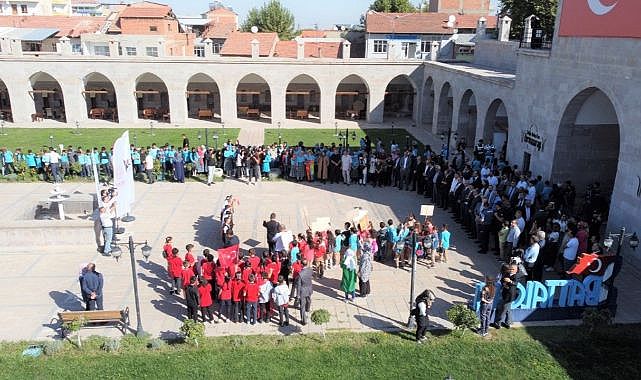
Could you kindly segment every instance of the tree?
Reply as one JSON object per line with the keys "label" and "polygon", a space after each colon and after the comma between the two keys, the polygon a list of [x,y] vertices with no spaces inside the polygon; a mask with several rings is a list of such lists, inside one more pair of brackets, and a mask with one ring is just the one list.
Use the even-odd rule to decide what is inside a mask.
{"label": "tree", "polygon": [[255,7],[250,10],[241,28],[244,31],[250,31],[253,26],[256,26],[260,32],[276,32],[281,40],[289,40],[294,36],[295,32],[294,27],[295,23],[293,14],[281,4],[279,0],[271,0],[259,9]]}
{"label": "tree", "polygon": [[501,7],[500,14],[509,16],[512,19],[511,38],[517,39],[521,39],[523,32],[525,23],[525,19],[531,15],[536,15],[540,20],[540,25],[550,39],[553,34],[557,10],[558,0],[501,0]]}
{"label": "tree", "polygon": [[416,7],[408,0],[376,0],[371,4],[369,9],[378,12],[404,13],[408,13],[417,12]]}

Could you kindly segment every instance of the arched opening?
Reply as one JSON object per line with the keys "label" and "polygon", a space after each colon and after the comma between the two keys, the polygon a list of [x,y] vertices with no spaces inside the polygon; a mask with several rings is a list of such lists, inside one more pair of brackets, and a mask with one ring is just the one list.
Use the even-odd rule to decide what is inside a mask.
{"label": "arched opening", "polygon": [[339,119],[357,120],[366,119],[366,116],[369,99],[369,89],[365,81],[357,75],[349,75],[342,80],[337,87],[335,105],[335,117]]}
{"label": "arched opening", "polygon": [[100,119],[114,122],[118,122],[118,113],[115,89],[112,82],[105,76],[99,73],[89,73],[84,79],[85,84],[83,93],[86,104],[87,114],[90,119]]}
{"label": "arched opening", "polygon": [[509,155],[507,153],[508,145],[509,121],[506,108],[504,102],[500,99],[495,99],[489,106],[484,122],[483,143],[493,145],[498,155],[499,160],[505,161]]}
{"label": "arched opening", "polygon": [[170,123],[170,111],[168,91],[164,82],[156,75],[149,73],[144,73],[137,78],[135,94],[137,103],[138,116],[140,119],[155,120]]}
{"label": "arched opening", "polygon": [[422,116],[423,124],[428,125],[431,127],[433,123],[434,109],[434,103],[435,97],[433,80],[430,76],[427,80],[424,86],[423,93],[423,99]]}
{"label": "arched opening", "polygon": [[271,93],[270,88],[266,81],[261,76],[254,74],[248,74],[239,83],[237,87],[237,118],[258,120],[267,122],[271,122]]}
{"label": "arched opening", "polygon": [[416,91],[414,84],[410,80],[408,76],[404,75],[399,75],[390,81],[386,88],[384,102],[384,114],[383,112],[384,121],[389,120],[414,120],[414,106]]}
{"label": "arched opening", "polygon": [[188,117],[194,119],[217,121],[221,122],[220,113],[221,102],[219,89],[217,83],[209,76],[202,73],[197,73],[189,79],[186,91],[186,95],[188,112]]}
{"label": "arched opening", "polygon": [[13,116],[12,112],[10,99],[9,95],[8,90],[4,82],[0,79],[0,120],[8,121],[9,122],[13,122]]}
{"label": "arched opening", "polygon": [[469,147],[474,146],[477,120],[477,114],[476,99],[473,91],[468,89],[463,95],[459,111],[457,131],[459,137],[458,143],[463,143]]}
{"label": "arched opening", "polygon": [[66,116],[63,93],[59,82],[50,75],[43,72],[38,72],[30,77],[31,89],[30,93],[34,102],[36,112],[32,117],[32,121],[44,119],[48,119],[66,122]]}
{"label": "arched opening", "polygon": [[320,100],[321,96],[320,89],[317,82],[310,76],[303,74],[296,77],[289,83],[286,92],[286,119],[295,119],[309,121],[320,122]]}
{"label": "arched opening", "polygon": [[439,96],[438,118],[437,123],[437,133],[446,133],[452,128],[453,106],[453,98],[452,87],[447,81],[442,87]]}
{"label": "arched opening", "polygon": [[582,91],[571,100],[565,110],[558,130],[551,179],[555,182],[563,182],[569,180],[575,185],[578,194],[583,194],[586,190],[588,185],[596,182],[600,183],[601,194],[609,198],[615,183],[618,165],[620,146],[620,134],[619,123],[616,111],[612,103],[606,94],[597,88],[592,87]]}

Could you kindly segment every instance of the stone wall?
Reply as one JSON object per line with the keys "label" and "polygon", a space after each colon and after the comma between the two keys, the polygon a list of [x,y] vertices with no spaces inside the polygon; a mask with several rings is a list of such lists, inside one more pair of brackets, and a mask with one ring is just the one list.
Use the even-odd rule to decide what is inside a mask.
{"label": "stone wall", "polygon": [[488,67],[510,72],[515,72],[517,65],[517,52],[519,47],[519,43],[515,41],[504,42],[493,39],[481,39],[476,42],[474,53],[474,62],[476,65]]}

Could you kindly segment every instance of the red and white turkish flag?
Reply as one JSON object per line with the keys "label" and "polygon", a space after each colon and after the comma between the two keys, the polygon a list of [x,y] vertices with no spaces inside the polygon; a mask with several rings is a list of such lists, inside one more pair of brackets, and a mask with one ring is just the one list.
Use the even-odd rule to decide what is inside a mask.
{"label": "red and white turkish flag", "polygon": [[641,38],[641,0],[564,0],[562,10],[559,35],[566,37],[604,37]]}

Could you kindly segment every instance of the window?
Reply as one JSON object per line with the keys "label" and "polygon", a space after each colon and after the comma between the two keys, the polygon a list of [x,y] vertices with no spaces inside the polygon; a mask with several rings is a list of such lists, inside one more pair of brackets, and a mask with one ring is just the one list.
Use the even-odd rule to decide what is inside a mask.
{"label": "window", "polygon": [[28,13],[28,9],[27,5],[24,5],[24,4],[20,6],[21,9],[21,13],[26,14]]}
{"label": "window", "polygon": [[136,47],[126,47],[126,55],[129,56],[135,56],[137,55],[137,51]]}
{"label": "window", "polygon": [[82,48],[80,43],[73,43],[72,46],[72,53],[77,54],[82,54]]}
{"label": "window", "polygon": [[11,7],[12,11],[12,15],[17,15],[18,13],[18,5],[16,4],[12,4]]}
{"label": "window", "polygon": [[172,27],[171,23],[168,23],[168,31],[171,32],[172,31]]}
{"label": "window", "polygon": [[146,47],[146,55],[152,57],[157,57],[159,56],[158,51],[158,47]]}
{"label": "window", "polygon": [[149,26],[149,31],[152,32],[157,32],[158,28],[157,30],[157,26]]}
{"label": "window", "polygon": [[388,42],[385,40],[374,40],[374,53],[386,53],[388,50]]}
{"label": "window", "polygon": [[431,50],[431,41],[421,41],[421,52],[426,53],[430,52]]}
{"label": "window", "polygon": [[213,43],[212,45],[213,49],[213,53],[216,54],[220,54],[221,49],[223,44],[221,43]]}
{"label": "window", "polygon": [[205,47],[203,46],[195,46],[194,49],[194,55],[198,57],[205,57]]}
{"label": "window", "polygon": [[104,46],[98,45],[94,47],[94,54],[97,56],[110,56],[109,48],[108,46]]}

